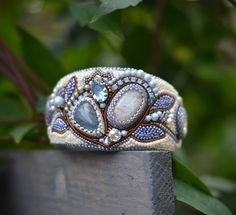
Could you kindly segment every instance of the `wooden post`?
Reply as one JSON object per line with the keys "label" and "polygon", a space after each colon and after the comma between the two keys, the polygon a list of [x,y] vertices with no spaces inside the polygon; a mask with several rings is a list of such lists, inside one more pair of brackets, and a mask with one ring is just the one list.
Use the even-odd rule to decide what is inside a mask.
{"label": "wooden post", "polygon": [[97,152],[73,152],[57,150],[37,150],[35,151],[9,151],[1,152],[0,155],[11,159],[11,163],[7,171],[7,179],[4,186],[7,191],[4,197],[7,214],[16,215],[104,215],[174,215],[174,203],[171,162],[171,153],[162,151],[138,151],[111,153]]}

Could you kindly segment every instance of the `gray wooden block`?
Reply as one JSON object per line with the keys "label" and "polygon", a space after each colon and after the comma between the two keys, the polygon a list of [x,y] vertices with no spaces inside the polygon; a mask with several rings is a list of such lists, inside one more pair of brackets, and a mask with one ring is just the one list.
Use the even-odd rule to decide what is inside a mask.
{"label": "gray wooden block", "polygon": [[8,214],[27,215],[97,215],[167,215],[174,214],[174,200],[172,182],[171,157],[171,153],[162,151],[139,151],[112,153],[84,152],[74,152],[55,150],[27,151],[15,152],[9,151],[0,153],[3,156],[10,158],[13,161],[8,169],[7,178],[7,197],[5,197]]}

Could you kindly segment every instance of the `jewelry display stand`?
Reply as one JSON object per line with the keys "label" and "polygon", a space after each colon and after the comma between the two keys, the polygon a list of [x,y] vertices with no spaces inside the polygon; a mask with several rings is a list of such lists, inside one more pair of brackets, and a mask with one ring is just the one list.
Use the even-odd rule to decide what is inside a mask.
{"label": "jewelry display stand", "polygon": [[173,215],[175,210],[174,203],[171,157],[171,152],[161,151],[147,151],[101,152],[74,152],[58,150],[35,150],[33,151],[19,151],[15,152],[7,151],[0,153],[1,157],[5,157],[10,160],[8,166],[1,184],[1,190],[4,190],[1,197],[5,213],[8,215]]}

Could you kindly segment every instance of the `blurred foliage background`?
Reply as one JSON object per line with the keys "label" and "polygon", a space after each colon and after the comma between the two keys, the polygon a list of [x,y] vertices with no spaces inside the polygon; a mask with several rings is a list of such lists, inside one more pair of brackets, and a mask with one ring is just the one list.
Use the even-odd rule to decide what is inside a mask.
{"label": "blurred foliage background", "polygon": [[[208,186],[214,195],[218,197],[230,208],[232,212],[236,214],[236,172],[235,168],[236,162],[236,9],[230,2],[221,0],[170,0],[166,1],[162,0],[93,1],[53,0],[0,0],[0,74],[0,98],[1,102],[0,111],[0,147],[25,149],[40,148],[50,148],[46,135],[43,119],[43,111],[45,98],[60,77],[71,71],[86,67],[101,66],[115,66],[140,68],[146,71],[159,76],[173,84],[183,97],[189,118],[189,133],[184,142],[184,149],[176,153],[177,158],[192,168]],[[177,203],[177,214],[201,214],[190,207]]]}

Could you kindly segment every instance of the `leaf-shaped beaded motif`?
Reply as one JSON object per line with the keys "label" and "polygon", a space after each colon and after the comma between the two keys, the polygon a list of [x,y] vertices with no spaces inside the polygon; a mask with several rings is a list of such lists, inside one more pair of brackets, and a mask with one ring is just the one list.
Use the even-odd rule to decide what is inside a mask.
{"label": "leaf-shaped beaded motif", "polygon": [[133,136],[138,139],[143,140],[147,140],[158,139],[164,137],[165,133],[164,131],[156,126],[152,125],[143,125],[139,126],[133,133]]}
{"label": "leaf-shaped beaded motif", "polygon": [[172,96],[168,95],[163,95],[159,97],[153,105],[151,109],[151,110],[158,109],[169,109],[174,103],[174,98]]}

